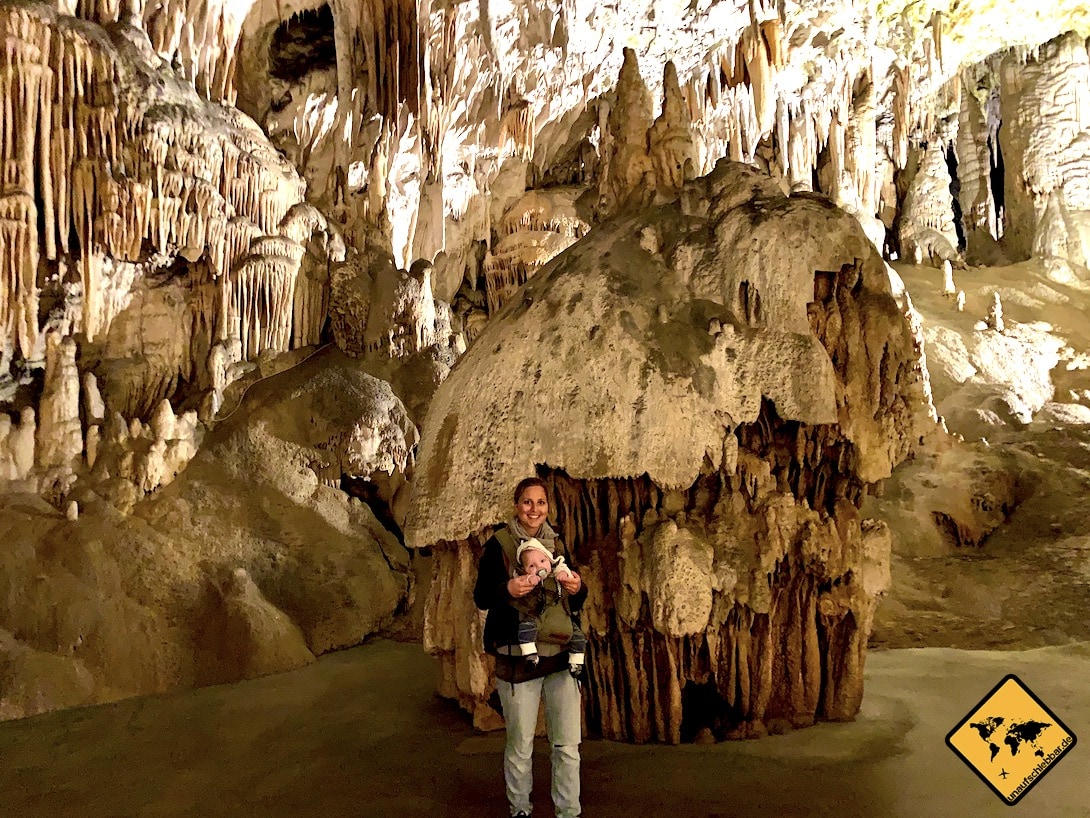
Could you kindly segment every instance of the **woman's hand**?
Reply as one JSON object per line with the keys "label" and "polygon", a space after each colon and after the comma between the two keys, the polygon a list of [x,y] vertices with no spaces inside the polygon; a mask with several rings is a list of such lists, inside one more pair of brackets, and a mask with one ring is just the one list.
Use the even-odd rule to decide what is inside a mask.
{"label": "woman's hand", "polygon": [[570,594],[576,594],[580,589],[582,584],[580,576],[575,572],[567,568],[565,573],[557,579],[558,583]]}
{"label": "woman's hand", "polygon": [[509,580],[507,584],[507,591],[512,598],[519,598],[529,594],[534,587],[540,582],[540,578],[535,575],[517,575]]}

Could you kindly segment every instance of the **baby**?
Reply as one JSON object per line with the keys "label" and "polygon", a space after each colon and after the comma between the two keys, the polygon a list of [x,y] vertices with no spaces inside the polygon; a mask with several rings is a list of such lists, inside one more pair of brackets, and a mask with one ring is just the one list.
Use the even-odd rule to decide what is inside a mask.
{"label": "baby", "polygon": [[[520,573],[534,577],[536,587],[516,607],[519,611],[518,641],[523,656],[530,665],[537,665],[539,658],[536,644],[542,614],[547,606],[561,605],[559,580],[572,574],[561,556],[554,556],[547,546],[535,538],[531,538],[520,545],[516,552]],[[567,645],[569,652],[569,670],[573,676],[580,677],[585,661],[586,638],[575,618],[570,616],[572,633]],[[549,594],[541,584],[550,576],[555,579],[556,594]]]}

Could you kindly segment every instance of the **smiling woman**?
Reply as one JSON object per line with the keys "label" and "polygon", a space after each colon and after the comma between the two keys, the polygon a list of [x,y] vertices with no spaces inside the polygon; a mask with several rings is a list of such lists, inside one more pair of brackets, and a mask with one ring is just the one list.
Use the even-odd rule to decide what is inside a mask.
{"label": "smiling woman", "polygon": [[[504,755],[504,775],[510,812],[514,816],[531,814],[532,750],[540,702],[544,699],[547,731],[552,755],[552,792],[557,818],[577,818],[580,814],[580,781],[581,699],[575,664],[569,673],[573,629],[567,628],[562,638],[551,639],[548,630],[530,622],[539,615],[544,623],[544,609],[550,604],[557,613],[578,614],[588,593],[579,574],[561,558],[553,559],[562,546],[554,529],[548,523],[549,504],[544,481],[533,476],[520,481],[514,491],[514,518],[485,542],[473,596],[477,607],[488,612],[484,629],[484,649],[497,658],[495,672],[507,733]],[[524,546],[548,554],[548,563],[557,568],[550,577],[548,569],[542,569],[546,576],[519,571],[517,556]],[[528,643],[521,636],[531,627],[538,644]]]}

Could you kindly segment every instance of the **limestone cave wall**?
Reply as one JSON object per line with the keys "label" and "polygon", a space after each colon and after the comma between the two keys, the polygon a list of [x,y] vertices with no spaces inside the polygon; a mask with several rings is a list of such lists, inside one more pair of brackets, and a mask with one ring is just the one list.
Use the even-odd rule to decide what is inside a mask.
{"label": "limestone cave wall", "polygon": [[[599,404],[535,392],[546,429],[528,456],[505,449],[431,542],[438,557],[424,643],[444,658],[444,689],[488,721],[486,663],[471,648],[480,624],[464,598],[477,542],[497,520],[496,486],[547,464],[572,546],[595,580],[591,719],[607,735],[675,741],[700,729],[755,734],[775,723],[846,717],[857,708],[863,647],[881,577],[882,526],[857,519],[861,496],[932,432],[921,336],[908,301],[876,253],[953,268],[1039,257],[1055,280],[1078,286],[1089,277],[1087,21],[1079,0],[1059,0],[1024,20],[1015,4],[786,2],[444,3],[437,0],[102,0],[0,1],[0,491],[11,543],[0,579],[13,591],[0,619],[7,669],[0,690],[2,716],[284,669],[377,632],[412,600],[405,541],[424,544],[411,521],[453,465],[417,475],[417,451],[429,452],[429,411],[456,360],[541,305],[587,317],[587,338],[601,346],[612,290],[592,273],[600,263],[648,265],[661,274],[617,335],[651,333],[657,357],[604,363],[600,392],[659,373],[660,402],[611,418]],[[726,542],[754,543],[762,569],[739,580],[763,601],[687,585],[679,565],[727,564]],[[685,438],[656,443],[656,412],[689,395],[681,384],[695,384],[701,407]],[[712,603],[715,614],[702,629],[647,592],[657,581]],[[480,382],[478,418],[506,413],[520,392]],[[550,449],[571,428],[600,428],[597,438],[564,463]],[[565,301],[550,291],[558,262],[583,267]],[[65,627],[48,625],[50,607],[76,599]],[[339,596],[315,581],[332,570],[345,584]],[[725,157],[756,169],[757,177],[716,164]],[[105,589],[123,601],[106,611],[95,599]],[[641,465],[648,451],[663,459],[658,473]],[[582,359],[557,357],[557,378]],[[526,361],[509,364],[530,379],[539,375]],[[695,723],[696,701],[715,718]]]}

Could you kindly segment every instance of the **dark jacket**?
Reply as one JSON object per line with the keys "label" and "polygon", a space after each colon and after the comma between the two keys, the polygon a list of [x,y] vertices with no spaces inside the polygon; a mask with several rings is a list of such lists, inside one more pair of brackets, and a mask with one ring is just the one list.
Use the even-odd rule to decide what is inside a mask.
{"label": "dark jacket", "polygon": [[[479,609],[487,611],[484,632],[484,650],[497,657],[496,676],[507,681],[518,682],[545,676],[555,671],[568,668],[567,650],[556,656],[542,656],[537,668],[531,668],[517,658],[498,653],[497,647],[517,644],[519,614],[507,589],[511,574],[505,562],[502,545],[494,535],[486,543],[479,563],[477,579],[474,590],[474,602]],[[567,597],[571,612],[577,616],[587,597],[587,588],[584,582],[578,592]],[[567,560],[569,567],[578,574],[578,569]]]}

